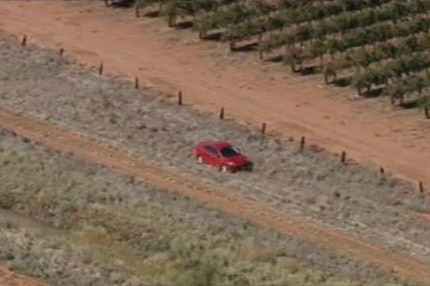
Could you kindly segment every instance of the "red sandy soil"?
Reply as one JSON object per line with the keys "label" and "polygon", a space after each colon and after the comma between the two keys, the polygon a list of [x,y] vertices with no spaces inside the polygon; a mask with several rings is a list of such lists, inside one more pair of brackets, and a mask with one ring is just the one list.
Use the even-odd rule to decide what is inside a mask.
{"label": "red sandy soil", "polygon": [[420,216],[421,218],[430,222],[430,214],[428,213],[423,213],[419,214],[419,218]]}
{"label": "red sandy soil", "polygon": [[5,267],[0,266],[0,285],[3,286],[41,286],[45,285],[32,279],[24,276],[22,275],[18,275],[14,273]]}
{"label": "red sandy soil", "polygon": [[133,18],[133,10],[119,10],[105,8],[102,2],[36,1],[32,2],[10,1],[0,1],[0,29],[20,37],[26,33],[29,43],[52,48],[65,48],[66,54],[86,65],[97,66],[103,60],[106,71],[131,78],[138,76],[142,82],[148,83],[164,93],[173,95],[182,89],[185,102],[206,111],[217,112],[222,105],[226,107],[227,117],[256,126],[266,121],[269,131],[291,137],[307,136],[308,141],[336,153],[346,150],[347,156],[375,169],[381,166],[390,172],[407,179],[416,181],[420,180],[430,184],[430,150],[427,145],[430,138],[430,121],[426,121],[418,111],[401,111],[392,109],[387,99],[373,99],[357,100],[349,90],[323,86],[321,80],[290,75],[286,68],[276,64],[263,64],[253,57],[229,55],[225,45],[199,41],[194,33],[173,31],[164,27],[165,23],[161,19]]}
{"label": "red sandy soil", "polygon": [[28,139],[42,144],[51,149],[73,154],[77,157],[112,169],[134,177],[160,189],[185,196],[209,207],[214,208],[255,223],[319,246],[349,258],[373,265],[400,277],[407,278],[423,285],[430,285],[430,265],[418,261],[403,254],[388,251],[368,243],[346,235],[338,231],[327,228],[298,217],[278,211],[265,204],[238,196],[227,189],[216,188],[205,185],[186,175],[175,171],[159,168],[142,159],[117,149],[99,144],[87,138],[68,132],[64,132],[53,126],[32,118],[15,115],[5,110],[0,109],[0,127]]}

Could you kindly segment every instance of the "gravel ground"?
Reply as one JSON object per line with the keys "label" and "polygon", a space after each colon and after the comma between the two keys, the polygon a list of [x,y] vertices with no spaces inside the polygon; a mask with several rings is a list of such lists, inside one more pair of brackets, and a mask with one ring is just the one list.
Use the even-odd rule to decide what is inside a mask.
{"label": "gravel ground", "polygon": [[[345,286],[362,285],[404,285],[396,282],[389,275],[321,250],[315,247],[210,209],[206,209],[192,201],[163,192],[101,167],[92,165],[67,155],[47,150],[41,146],[27,142],[8,133],[0,133],[0,165],[3,170],[0,175],[0,261],[6,261],[14,268],[43,279],[53,285],[188,285],[192,286],[229,285],[341,285]],[[25,216],[12,215],[11,211]]]}
{"label": "gravel ground", "polygon": [[[377,172],[357,166],[342,166],[337,157],[325,153],[308,150],[303,153],[297,153],[297,147],[272,137],[263,139],[258,134],[232,122],[215,120],[212,116],[198,113],[186,107],[179,107],[163,101],[148,90],[135,90],[130,83],[96,74],[74,67],[54,52],[31,47],[21,48],[15,43],[2,39],[0,43],[0,104],[10,109],[51,121],[65,128],[74,130],[138,154],[160,165],[183,170],[211,184],[223,185],[244,196],[267,202],[281,210],[299,214],[325,225],[342,230],[391,249],[402,250],[424,261],[430,262],[430,224],[417,218],[417,212],[430,212],[430,198],[420,194],[404,182],[380,176]],[[192,148],[198,141],[218,139],[231,141],[251,156],[256,165],[255,172],[231,175],[219,173],[212,168],[197,165],[192,156]]]}

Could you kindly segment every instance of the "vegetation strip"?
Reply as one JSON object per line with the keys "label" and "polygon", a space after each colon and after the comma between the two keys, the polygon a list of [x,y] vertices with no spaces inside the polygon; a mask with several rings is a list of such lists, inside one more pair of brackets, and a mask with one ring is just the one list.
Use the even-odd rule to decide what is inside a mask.
{"label": "vegetation strip", "polygon": [[324,228],[313,223],[278,211],[263,204],[237,196],[225,189],[211,188],[205,186],[184,175],[171,171],[167,171],[152,165],[130,154],[97,143],[89,139],[70,133],[63,132],[55,127],[31,118],[15,115],[5,110],[0,110],[0,126],[23,137],[35,141],[55,150],[72,153],[78,157],[119,171],[162,189],[188,197],[206,205],[295,237],[349,257],[377,266],[386,271],[392,271],[398,276],[403,277],[422,284],[430,284],[430,266],[419,262],[404,255],[389,252],[353,238],[336,231]]}
{"label": "vegetation strip", "polygon": [[[270,59],[282,59],[285,64],[289,64],[294,72],[309,73],[322,72],[326,84],[353,85],[361,96],[389,95],[392,103],[404,107],[411,106],[421,106],[426,117],[430,118],[430,97],[427,85],[420,80],[402,81],[393,87],[391,83],[400,79],[404,75],[428,70],[427,65],[403,66],[401,56],[420,51],[427,51],[429,47],[427,37],[430,25],[428,14],[430,10],[430,0],[420,0],[396,1],[391,0],[369,1],[297,1],[281,0],[277,1],[253,0],[244,2],[207,0],[196,1],[180,0],[118,0],[114,2],[135,4],[136,13],[156,3],[160,4],[157,13],[168,17],[170,27],[180,27],[183,23],[176,23],[178,18],[192,17],[192,25],[202,39],[218,39],[229,43],[231,51],[257,50],[261,59],[268,54]],[[408,37],[408,41],[391,46],[389,42]],[[398,65],[384,65],[383,60],[396,59]],[[338,75],[346,72],[347,68],[350,75],[338,80]],[[382,68],[369,67],[369,63],[375,63]],[[276,57],[269,56],[275,51],[281,51]],[[419,34],[422,41],[415,39]],[[403,101],[408,98],[408,105]]]}

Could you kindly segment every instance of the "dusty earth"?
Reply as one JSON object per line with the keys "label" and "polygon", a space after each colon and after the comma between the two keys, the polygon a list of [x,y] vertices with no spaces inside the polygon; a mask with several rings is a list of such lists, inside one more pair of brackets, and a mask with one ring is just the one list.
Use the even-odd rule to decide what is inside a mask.
{"label": "dusty earth", "polygon": [[244,55],[230,55],[223,45],[198,41],[194,33],[180,32],[165,28],[161,19],[133,18],[133,11],[108,9],[99,1],[36,1],[32,2],[2,1],[0,5],[0,29],[21,37],[26,34],[30,42],[53,48],[65,48],[67,54],[87,65],[98,66],[103,60],[106,72],[133,78],[138,75],[141,80],[168,94],[176,94],[179,89],[184,92],[185,102],[196,106],[203,110],[217,112],[222,105],[226,107],[228,117],[233,117],[242,122],[260,126],[263,121],[268,123],[268,130],[288,136],[307,136],[309,140],[334,152],[347,151],[349,157],[376,168],[382,167],[406,178],[425,181],[430,184],[430,166],[428,142],[430,138],[430,125],[417,110],[392,110],[387,99],[377,99],[357,100],[349,90],[323,87],[320,79],[293,77],[283,68],[278,65],[262,64],[252,57]]}
{"label": "dusty earth", "polygon": [[26,277],[22,275],[18,275],[9,270],[7,267],[4,267],[0,266],[0,285],[7,286],[41,286],[45,285],[33,279]]}
{"label": "dusty earth", "polygon": [[[206,114],[200,114],[186,107],[180,107],[164,102],[147,90],[135,90],[130,83],[74,68],[56,53],[31,47],[23,48],[5,36],[0,41],[0,102],[4,107],[54,123],[65,129],[81,133],[103,142],[129,151],[152,161],[149,166],[136,159],[125,158],[123,153],[105,153],[103,147],[57,131],[45,125],[14,117],[4,110],[0,122],[5,127],[55,148],[82,156],[86,159],[116,168],[166,189],[180,192],[209,205],[267,226],[272,226],[277,230],[366,262],[377,265],[386,270],[393,270],[406,277],[417,277],[426,281],[430,259],[428,236],[430,225],[426,220],[420,218],[420,213],[429,213],[428,196],[419,193],[405,183],[355,165],[345,166],[339,163],[339,159],[326,153],[308,149],[302,153],[297,153],[297,143],[285,144],[270,136],[265,138],[232,122],[215,120]],[[216,137],[231,140],[252,155],[257,167],[254,173],[246,173],[230,176],[196,164],[191,155],[192,146],[199,141]],[[206,189],[191,180],[175,177],[175,172],[187,173],[199,178],[207,184],[221,186],[229,190]],[[360,240],[332,232],[328,228],[338,229]],[[307,217],[309,222],[287,215],[287,213]],[[391,256],[392,251],[403,254]],[[167,174],[163,169],[171,170]]]}

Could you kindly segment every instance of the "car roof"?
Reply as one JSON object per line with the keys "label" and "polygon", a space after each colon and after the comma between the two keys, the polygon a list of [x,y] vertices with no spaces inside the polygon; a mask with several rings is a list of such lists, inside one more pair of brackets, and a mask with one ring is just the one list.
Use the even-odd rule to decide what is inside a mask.
{"label": "car roof", "polygon": [[221,150],[226,148],[230,148],[233,146],[229,143],[224,141],[214,141],[210,142],[205,142],[204,146],[205,145],[208,145],[218,150]]}

